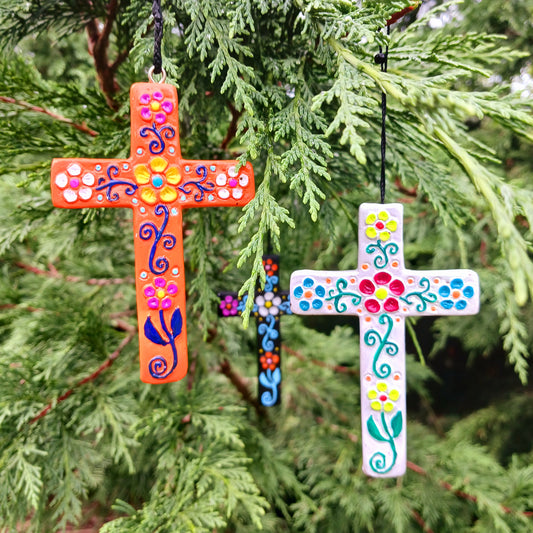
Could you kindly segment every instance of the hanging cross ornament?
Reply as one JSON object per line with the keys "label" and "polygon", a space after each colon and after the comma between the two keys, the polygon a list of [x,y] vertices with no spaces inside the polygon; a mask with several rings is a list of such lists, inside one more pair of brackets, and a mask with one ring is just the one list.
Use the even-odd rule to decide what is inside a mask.
{"label": "hanging cross ornament", "polygon": [[[262,405],[270,407],[280,403],[281,371],[281,349],[280,316],[284,314],[292,314],[289,301],[289,293],[279,289],[279,255],[264,255],[263,261],[266,277],[264,290],[257,289],[252,312],[256,318],[258,355],[258,395]],[[238,293],[230,292],[219,292],[220,301],[219,310],[219,316],[226,317],[241,315],[245,308],[248,295],[239,298]]]}
{"label": "hanging cross ornament", "polygon": [[323,271],[303,270],[294,272],[291,277],[290,287],[291,309],[296,314],[338,314],[359,316],[360,330],[360,360],[363,472],[372,477],[393,477],[403,475],[406,467],[406,410],[405,334],[404,323],[405,317],[414,316],[467,315],[476,314],[479,309],[479,282],[477,274],[470,270],[415,271],[404,268],[403,251],[403,206],[399,204],[365,204],[360,205],[359,218],[359,238],[358,269],[351,271]]}
{"label": "hanging cross ornament", "polygon": [[131,115],[131,154],[129,159],[55,159],[52,164],[51,177],[52,200],[55,206],[64,208],[119,207],[132,209],[133,213],[137,299],[141,380],[148,383],[166,383],[182,379],[187,371],[187,348],[185,314],[186,297],[182,226],[182,209],[196,207],[220,207],[243,206],[253,198],[255,193],[252,167],[249,163],[238,169],[238,161],[198,161],[182,159],[179,140],[178,103],[176,88],[163,82],[133,84],[130,91]]}

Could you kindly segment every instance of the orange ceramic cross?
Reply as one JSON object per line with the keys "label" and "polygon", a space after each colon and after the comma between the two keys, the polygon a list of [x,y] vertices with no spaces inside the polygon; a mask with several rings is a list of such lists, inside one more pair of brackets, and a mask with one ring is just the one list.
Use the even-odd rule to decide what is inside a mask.
{"label": "orange ceramic cross", "polygon": [[182,379],[187,371],[187,347],[185,317],[186,291],[185,287],[182,228],[182,209],[193,207],[243,206],[253,199],[255,192],[252,166],[248,164],[238,169],[238,161],[198,161],[182,159],[180,150],[177,93],[175,87],[162,83],[136,83],[131,88],[131,156],[127,159],[55,159],[52,164],[51,177],[52,198],[54,206],[68,208],[109,207],[131,208],[133,212],[141,380],[148,383],[166,383]]}

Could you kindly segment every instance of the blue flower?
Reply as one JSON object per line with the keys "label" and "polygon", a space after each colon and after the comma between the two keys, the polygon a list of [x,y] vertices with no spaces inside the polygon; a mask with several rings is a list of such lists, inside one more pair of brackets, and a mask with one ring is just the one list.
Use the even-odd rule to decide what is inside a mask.
{"label": "blue flower", "polygon": [[441,286],[438,291],[440,296],[444,299],[440,300],[440,305],[445,309],[450,309],[454,308],[460,311],[466,309],[468,302],[466,301],[474,296],[474,288],[470,285],[465,286],[464,281],[459,278],[455,278],[450,281],[450,284]]}
{"label": "blue flower", "polygon": [[298,285],[293,292],[294,297],[299,300],[301,299],[298,304],[300,309],[305,312],[311,309],[311,307],[316,310],[321,309],[324,303],[322,299],[325,295],[326,292],[323,286],[319,285],[314,286],[316,281],[308,277],[303,280],[302,285]]}

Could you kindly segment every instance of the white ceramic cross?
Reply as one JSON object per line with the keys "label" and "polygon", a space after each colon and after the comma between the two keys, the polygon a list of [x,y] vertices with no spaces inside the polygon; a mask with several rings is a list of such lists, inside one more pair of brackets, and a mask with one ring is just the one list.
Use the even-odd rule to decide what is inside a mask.
{"label": "white ceramic cross", "polygon": [[346,271],[324,271],[302,270],[292,273],[290,285],[290,299],[292,312],[298,314],[338,314],[360,316],[360,357],[363,470],[367,475],[375,477],[396,477],[404,474],[406,466],[405,363],[405,316],[471,315],[479,311],[479,282],[477,274],[470,270],[415,271],[404,269],[403,248],[403,206],[399,204],[365,204],[360,205],[359,218],[359,238],[358,269]]}

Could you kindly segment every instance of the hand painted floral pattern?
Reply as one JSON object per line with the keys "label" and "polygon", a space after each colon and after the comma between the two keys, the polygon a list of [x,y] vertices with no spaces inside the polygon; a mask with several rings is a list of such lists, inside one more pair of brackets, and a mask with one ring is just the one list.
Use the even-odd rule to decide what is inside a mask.
{"label": "hand painted floral pattern", "polygon": [[263,265],[266,275],[270,277],[277,275],[278,269],[278,264],[275,263],[272,258],[265,259],[263,259]]}
{"label": "hand painted floral pattern", "polygon": [[144,287],[144,294],[147,299],[147,304],[149,308],[154,310],[161,309],[169,309],[172,305],[172,297],[176,295],[178,290],[177,285],[173,282],[168,283],[163,277],[158,277],[154,279],[153,284]]}
{"label": "hand painted floral pattern", "polygon": [[169,164],[163,157],[155,157],[150,161],[148,165],[140,164],[134,167],[134,175],[137,182],[141,187],[141,198],[146,204],[153,205],[159,202],[170,203],[177,199],[177,192],[174,186],[180,183],[181,177],[179,170],[173,166],[169,166]]}
{"label": "hand painted floral pattern", "polygon": [[239,311],[238,306],[239,308],[239,301],[238,297],[234,297],[233,295],[229,294],[224,297],[220,303],[219,306],[221,310],[222,316],[226,317],[229,316],[236,316]]}
{"label": "hand painted floral pattern", "polygon": [[325,288],[321,285],[315,285],[315,280],[309,277],[303,280],[301,285],[299,285],[294,289],[293,294],[297,299],[301,299],[298,304],[301,311],[307,311],[311,308],[319,310],[323,305],[323,299],[326,293]]}
{"label": "hand painted floral pattern", "polygon": [[388,386],[387,383],[381,381],[376,384],[376,389],[371,389],[368,393],[368,397],[371,401],[370,406],[372,410],[389,412],[394,409],[394,404],[399,398],[400,392],[395,389],[388,390]]}
{"label": "hand painted floral pattern", "polygon": [[399,303],[397,297],[401,296],[405,291],[405,287],[403,283],[400,279],[392,279],[391,273],[383,272],[379,272],[373,276],[373,280],[366,278],[359,283],[359,289],[362,294],[367,296],[364,305],[367,311],[371,313],[377,313],[383,310],[389,312],[394,312],[399,310]]}
{"label": "hand painted floral pattern", "polygon": [[261,365],[264,370],[270,369],[274,371],[280,360],[279,356],[275,354],[270,351],[266,351],[259,359]]}
{"label": "hand painted floral pattern", "polygon": [[382,241],[387,241],[391,238],[391,234],[397,230],[397,222],[391,218],[388,212],[383,210],[376,213],[371,213],[367,216],[365,221],[366,225],[365,233],[368,238],[373,239],[378,239]]}
{"label": "hand painted floral pattern", "polygon": [[63,191],[62,193],[65,200],[70,203],[75,202],[78,198],[82,200],[89,200],[92,196],[92,190],[90,187],[95,184],[95,177],[93,173],[89,172],[82,173],[82,169],[80,165],[76,163],[72,163],[67,168],[66,172],[62,172],[56,175],[55,180],[55,184]]}
{"label": "hand painted floral pattern", "polygon": [[165,100],[161,91],[156,91],[151,95],[147,93],[141,95],[139,101],[143,106],[141,109],[141,116],[143,120],[148,121],[154,120],[157,124],[163,124],[167,121],[167,117],[174,109],[173,103],[169,100]]}
{"label": "hand painted floral pattern", "polygon": [[260,294],[255,297],[255,303],[257,306],[257,312],[261,317],[266,317],[270,315],[274,315],[274,316],[279,314],[279,307],[282,302],[282,298],[278,296],[273,292],[265,292],[264,294]]}
{"label": "hand painted floral pattern", "polygon": [[454,308],[460,311],[465,309],[469,303],[466,301],[474,296],[474,289],[471,285],[466,285],[462,279],[458,278],[455,278],[450,281],[449,285],[442,285],[438,291],[440,297],[444,298],[440,301],[440,305],[445,309],[450,309]]}
{"label": "hand painted floral pattern", "polygon": [[216,180],[216,185],[220,187],[217,191],[218,196],[223,199],[229,198],[230,196],[235,199],[240,199],[243,195],[243,187],[247,186],[249,182],[249,176],[243,173],[239,174],[236,170],[235,166],[229,167],[226,173],[222,172],[217,175]]}

